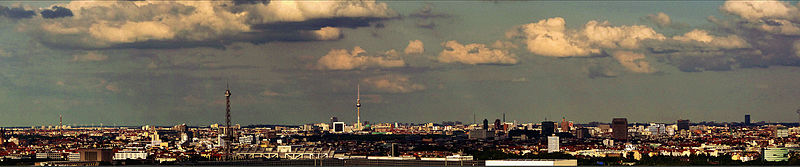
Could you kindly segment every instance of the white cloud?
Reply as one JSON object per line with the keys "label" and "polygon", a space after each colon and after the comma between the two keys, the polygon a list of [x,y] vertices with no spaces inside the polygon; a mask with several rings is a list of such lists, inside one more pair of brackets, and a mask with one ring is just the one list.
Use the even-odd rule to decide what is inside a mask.
{"label": "white cloud", "polygon": [[636,53],[629,51],[618,51],[613,53],[612,52],[612,56],[623,66],[629,70],[636,73],[652,73],[656,70],[650,66],[649,62],[646,62],[644,54]]}
{"label": "white cloud", "polygon": [[658,12],[657,14],[650,14],[645,18],[650,21],[651,21],[660,27],[666,27],[672,24],[671,18],[666,14],[662,12]]}
{"label": "white cloud", "polygon": [[601,53],[602,49],[614,49],[618,48],[627,49],[633,49],[639,47],[639,42],[643,40],[662,40],[666,38],[649,27],[640,25],[626,26],[612,26],[609,22],[605,21],[601,22],[592,20],[586,23],[582,29],[577,30],[567,29],[564,18],[556,17],[520,26],[518,28],[508,32],[507,37],[511,38],[515,37],[522,38],[527,45],[527,50],[533,53],[544,56],[563,57],[589,56]]}
{"label": "white cloud", "polygon": [[382,91],[390,93],[407,93],[416,91],[420,91],[426,89],[424,85],[413,83],[408,76],[402,75],[384,75],[380,76],[365,78],[361,82],[365,84],[371,88],[378,91]]}
{"label": "white cloud", "polygon": [[398,14],[389,9],[387,3],[377,3],[373,0],[355,1],[294,1],[288,0],[286,1],[271,1],[266,5],[261,4],[247,5],[246,10],[252,13],[250,21],[259,24],[277,22],[295,22],[306,21],[312,19],[328,18],[347,17],[393,17]]}
{"label": "white cloud", "polygon": [[584,42],[573,40],[573,37],[567,35],[564,18],[559,17],[555,17],[524,25],[519,28],[519,32],[513,31],[507,34],[509,37],[518,35],[523,37],[527,46],[527,48],[530,52],[544,56],[562,57],[581,56],[586,56],[592,53],[599,53],[598,49],[589,48],[588,44]]}
{"label": "white cloud", "polygon": [[517,64],[518,61],[515,55],[504,49],[490,48],[483,44],[472,43],[472,44],[463,45],[453,40],[442,43],[445,49],[439,54],[438,59],[439,62],[448,63],[459,63],[475,65],[476,64]]}
{"label": "white cloud", "polygon": [[324,27],[319,30],[312,31],[319,41],[320,40],[336,40],[341,38],[342,36],[341,31],[339,28],[331,27]]}
{"label": "white cloud", "polygon": [[79,54],[73,55],[73,57],[72,61],[102,61],[107,59],[109,57],[96,51],[89,51],[85,54]]}
{"label": "white cloud", "polygon": [[419,40],[411,40],[413,41],[409,41],[409,43],[407,47],[405,48],[404,53],[407,54],[422,54],[424,51],[424,47],[423,42],[422,42]]}
{"label": "white cloud", "polygon": [[[247,38],[253,34],[241,35],[245,33],[271,33],[252,28],[259,25],[272,24],[281,24],[306,21],[314,19],[371,18],[385,18],[397,16],[385,3],[367,0],[365,1],[272,1],[266,4],[258,3],[243,5],[236,5],[231,1],[71,1],[65,4],[57,4],[53,6],[62,6],[72,11],[75,16],[52,19],[38,18],[28,22],[20,28],[33,34],[46,43],[83,48],[106,48],[121,44],[156,41],[181,41],[198,42],[218,40],[223,39],[258,40]],[[312,36],[299,38],[309,40],[335,40],[341,38],[341,32],[338,28],[330,27],[321,27],[321,29],[312,31],[298,30],[289,34]]]}
{"label": "white cloud", "polygon": [[727,1],[719,8],[723,11],[735,15],[739,16],[750,21],[754,21],[767,18],[780,19],[795,19],[798,15],[798,8],[792,5],[788,2],[779,1],[773,0],[761,0],[759,1]]}
{"label": "white cloud", "polygon": [[378,56],[372,56],[360,55],[367,52],[356,45],[353,50],[349,52],[345,49],[333,49],[328,53],[317,61],[317,68],[331,70],[350,70],[359,68],[378,67],[403,67],[407,65],[404,60],[397,58],[396,54],[391,53],[397,53],[391,50],[386,53],[390,55]]}
{"label": "white cloud", "polygon": [[689,32],[688,32],[683,35],[679,36],[673,36],[672,38],[679,41],[686,42],[691,42],[693,41],[702,43],[707,45],[711,47],[716,47],[728,49],[743,48],[749,47],[749,44],[743,39],[736,35],[730,35],[723,37],[715,36],[711,35],[704,30],[695,29]]}
{"label": "white cloud", "polygon": [[726,1],[720,8],[720,10],[729,14],[738,16],[746,21],[739,23],[746,27],[756,29],[774,34],[785,35],[800,35],[800,29],[797,25],[800,21],[800,8],[787,2],[771,0],[764,0],[762,1]]}

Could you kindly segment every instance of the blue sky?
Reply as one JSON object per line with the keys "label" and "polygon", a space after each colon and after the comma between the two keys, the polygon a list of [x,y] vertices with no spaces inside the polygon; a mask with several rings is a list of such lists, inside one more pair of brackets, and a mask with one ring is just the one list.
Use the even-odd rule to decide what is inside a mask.
{"label": "blue sky", "polygon": [[231,84],[233,121],[242,124],[295,124],[325,122],[331,115],[348,122],[355,121],[354,101],[357,83],[362,86],[362,120],[373,122],[440,122],[448,119],[471,123],[473,113],[479,118],[497,119],[505,112],[509,121],[533,122],[564,117],[578,122],[609,121],[614,117],[626,117],[632,122],[672,122],[678,119],[725,122],[742,120],[743,114],[752,114],[755,121],[796,122],[800,80],[800,59],[795,42],[800,34],[797,3],[777,1],[533,1],[529,2],[483,1],[366,1],[362,2],[332,1],[321,3],[282,1],[243,4],[223,1],[146,1],[142,2],[90,1],[0,1],[0,69],[0,113],[3,117],[0,126],[24,126],[56,124],[60,113],[68,124],[167,125],[180,124],[205,125],[224,121],[224,90],[226,82]]}

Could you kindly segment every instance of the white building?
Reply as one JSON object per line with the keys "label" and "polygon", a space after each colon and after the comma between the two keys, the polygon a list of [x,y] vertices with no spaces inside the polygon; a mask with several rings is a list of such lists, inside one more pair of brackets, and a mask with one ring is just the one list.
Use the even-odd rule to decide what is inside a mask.
{"label": "white building", "polygon": [[548,136],[548,153],[557,152],[561,151],[560,150],[560,144],[559,137],[557,136]]}
{"label": "white building", "polygon": [[68,161],[80,161],[80,153],[72,152],[68,154]]}
{"label": "white building", "polygon": [[121,151],[123,152],[118,152],[114,154],[113,160],[124,160],[128,159],[135,160],[140,160],[147,159],[148,153],[140,151]]}
{"label": "white building", "polygon": [[42,152],[40,153],[36,153],[36,159],[63,159],[63,157],[61,153],[55,152]]}

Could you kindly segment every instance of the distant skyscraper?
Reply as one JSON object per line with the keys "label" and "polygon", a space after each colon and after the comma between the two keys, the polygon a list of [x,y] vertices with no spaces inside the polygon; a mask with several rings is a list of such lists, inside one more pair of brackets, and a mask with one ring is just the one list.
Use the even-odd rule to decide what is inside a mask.
{"label": "distant skyscraper", "polygon": [[540,133],[544,136],[550,136],[555,133],[555,122],[549,121],[544,121],[543,123],[542,121],[541,130],[542,132]]}
{"label": "distant skyscraper", "polygon": [[678,120],[677,122],[677,126],[678,130],[689,130],[690,128],[690,121],[688,120]]}
{"label": "distant skyscraper", "polygon": [[483,122],[483,126],[481,127],[485,130],[488,130],[488,119],[484,119]]}
{"label": "distant skyscraper", "polygon": [[578,128],[576,132],[577,134],[577,138],[579,138],[583,139],[591,137],[591,135],[588,128],[579,128],[579,130]]}
{"label": "distant skyscraper", "polygon": [[616,140],[626,140],[628,139],[627,132],[628,131],[627,126],[627,119],[625,118],[614,118],[612,121],[612,137]]}
{"label": "distant skyscraper", "polygon": [[746,125],[750,125],[751,123],[751,119],[749,114],[748,114],[746,115],[745,116],[744,124]]}
{"label": "distant skyscraper", "polygon": [[343,122],[334,122],[332,125],[333,132],[338,133],[340,133],[344,131],[344,129],[345,123]]}
{"label": "distant skyscraper", "polygon": [[566,121],[565,117],[562,117],[562,121],[560,126],[561,132],[569,132],[569,122]]}
{"label": "distant skyscraper", "polygon": [[4,128],[0,128],[0,145],[2,145],[4,143],[5,139],[5,130]]}
{"label": "distant skyscraper", "polygon": [[557,136],[547,136],[547,138],[548,144],[547,142],[548,148],[548,153],[559,152],[560,150],[560,144],[559,137]]}
{"label": "distant skyscraper", "polygon": [[331,117],[330,120],[331,127],[332,126],[334,122],[339,122],[338,118],[336,117]]}
{"label": "distant skyscraper", "polygon": [[500,120],[501,119],[496,119],[494,123],[494,130],[501,130],[503,129],[502,124]]}

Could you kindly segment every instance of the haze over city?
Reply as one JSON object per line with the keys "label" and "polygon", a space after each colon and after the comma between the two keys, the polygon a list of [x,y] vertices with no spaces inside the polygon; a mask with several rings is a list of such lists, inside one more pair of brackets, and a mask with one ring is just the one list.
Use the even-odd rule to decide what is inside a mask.
{"label": "haze over city", "polygon": [[347,123],[356,122],[355,103],[358,84],[361,89],[361,120],[373,122],[406,122],[417,123],[455,121],[473,124],[473,114],[478,121],[500,119],[505,112],[508,121],[531,122],[567,119],[580,123],[596,121],[607,122],[616,117],[627,118],[628,122],[674,122],[680,118],[694,121],[741,122],[743,115],[750,114],[754,122],[797,122],[800,92],[800,42],[796,42],[800,33],[800,10],[797,3],[778,1],[544,1],[524,2],[502,1],[358,1],[329,1],[313,3],[301,1],[242,2],[238,1],[1,1],[0,6],[0,84],[1,127],[56,125],[61,114],[65,124],[74,125],[206,125],[224,122],[226,84],[231,85],[231,120],[236,124],[280,124],[295,125],[323,122],[334,116]]}

